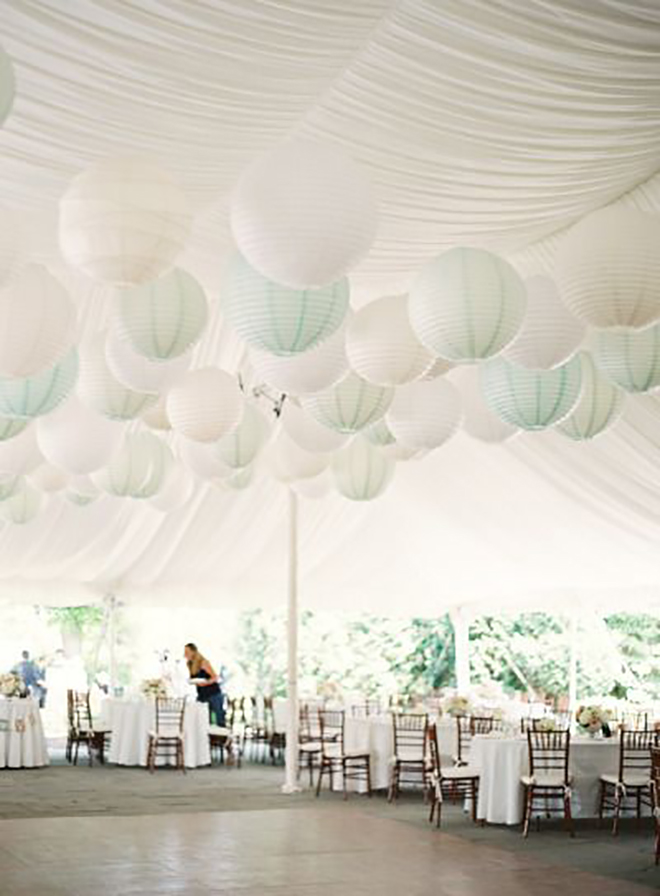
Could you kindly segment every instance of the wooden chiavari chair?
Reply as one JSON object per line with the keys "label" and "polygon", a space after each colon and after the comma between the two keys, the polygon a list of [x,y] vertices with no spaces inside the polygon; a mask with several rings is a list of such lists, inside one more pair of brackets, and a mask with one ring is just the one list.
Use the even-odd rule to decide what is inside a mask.
{"label": "wooden chiavari chair", "polygon": [[624,728],[620,731],[619,752],[619,765],[618,774],[614,775],[605,774],[600,776],[599,818],[601,822],[605,811],[612,811],[613,815],[612,833],[615,837],[618,833],[620,817],[626,800],[634,800],[637,819],[641,818],[642,806],[650,807],[652,803],[651,784],[651,747],[657,744],[657,734],[646,728],[638,730],[628,730]]}
{"label": "wooden chiavari chair", "polygon": [[390,782],[388,793],[388,802],[398,799],[401,784],[421,784],[422,792],[426,797],[428,788],[427,735],[428,715],[415,713],[392,713],[394,754],[391,761]]}
{"label": "wooden chiavari chair", "polygon": [[312,727],[312,718],[309,707],[306,703],[300,706],[299,725],[299,741],[298,774],[305,766],[308,770],[310,787],[313,786],[313,773],[315,768],[320,768],[321,755],[322,749],[320,732],[317,725],[316,730]]}
{"label": "wooden chiavari chair", "polygon": [[346,751],[344,745],[345,711],[319,709],[318,714],[321,746],[320,765],[316,792],[316,796],[320,796],[324,774],[329,776],[330,791],[334,789],[334,773],[341,773],[344,800],[348,798],[347,784],[350,779],[366,783],[367,793],[371,797],[371,774],[369,753],[362,751]]}
{"label": "wooden chiavari chair", "polygon": [[495,730],[501,729],[502,725],[502,721],[491,716],[459,716],[456,718],[457,726],[457,755],[453,758],[456,765],[469,765],[469,753],[473,737],[477,735],[485,735],[490,733]]}
{"label": "wooden chiavari chair", "polygon": [[93,766],[93,750],[98,753],[100,763],[105,764],[105,752],[111,733],[110,729],[94,726],[91,708],[89,691],[81,692],[68,689],[67,696],[68,735],[65,754],[68,761],[77,766],[80,745],[84,743],[88,752],[89,765]]}
{"label": "wooden chiavari chair", "polygon": [[354,717],[367,717],[380,714],[381,710],[380,701],[376,699],[372,700],[368,699],[362,703],[351,705],[351,715]]}
{"label": "wooden chiavari chair", "polygon": [[[529,774],[521,778],[524,789],[524,805],[523,836],[528,837],[530,822],[535,809],[539,820],[538,810],[542,806],[544,814],[548,817],[554,812],[562,811],[570,835],[574,837],[574,829],[571,811],[571,779],[569,774],[570,730],[541,731],[531,730],[527,732],[529,761]],[[555,806],[558,800],[562,803],[560,807]]]}
{"label": "wooden chiavari chair", "polygon": [[176,768],[185,774],[184,735],[184,723],[186,704],[186,698],[156,698],[155,703],[155,729],[149,733],[147,758],[147,767],[152,774],[155,769],[156,761],[159,756],[169,760],[174,756]]}
{"label": "wooden chiavari chair", "polygon": [[655,829],[654,846],[655,865],[660,864],[660,746],[655,745],[651,747],[651,785],[654,825]]}
{"label": "wooden chiavari chair", "polygon": [[441,813],[442,805],[445,796],[450,796],[453,802],[460,798],[470,798],[472,810],[472,821],[477,822],[477,807],[479,783],[480,778],[479,771],[468,766],[454,766],[444,769],[442,768],[437,736],[437,728],[434,723],[427,726],[428,758],[428,796],[431,806],[428,822],[432,823],[435,816],[437,828],[441,826]]}

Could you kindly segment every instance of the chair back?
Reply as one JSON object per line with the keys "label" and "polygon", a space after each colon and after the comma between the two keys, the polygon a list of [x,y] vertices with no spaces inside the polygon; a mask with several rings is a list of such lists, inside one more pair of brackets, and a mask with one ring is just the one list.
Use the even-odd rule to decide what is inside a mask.
{"label": "chair back", "polygon": [[426,762],[427,768],[431,773],[434,784],[437,786],[441,779],[441,763],[437,732],[437,727],[435,723],[429,723],[426,729],[426,740],[427,744],[426,753]]}
{"label": "chair back", "polygon": [[653,801],[653,807],[655,812],[655,816],[660,824],[660,746],[655,745],[650,748],[651,770],[651,785]]}
{"label": "chair back", "polygon": [[649,778],[651,774],[651,748],[657,744],[657,736],[655,732],[644,727],[636,730],[623,728],[620,733],[619,756],[619,781],[623,783],[626,773],[641,774],[648,774]]}
{"label": "chair back", "polygon": [[649,718],[653,716],[648,711],[640,710],[625,710],[621,712],[619,720],[623,728],[638,730],[649,728]]}
{"label": "chair back", "polygon": [[457,716],[457,759],[460,765],[468,762],[470,749],[473,736],[488,734],[497,729],[502,727],[502,722],[491,716],[466,716]]}
{"label": "chair back", "polygon": [[428,714],[416,713],[392,713],[394,749],[394,755],[397,759],[421,761],[426,760],[428,718]]}
{"label": "chair back", "polygon": [[323,755],[332,754],[338,751],[343,754],[344,748],[345,710],[330,710],[319,708],[318,710],[319,732],[321,748]]}
{"label": "chair back", "polygon": [[351,707],[351,715],[355,717],[367,717],[380,714],[381,710],[379,699],[368,699],[363,702],[358,704],[353,704]]}
{"label": "chair back", "polygon": [[90,703],[90,696],[89,691],[81,692],[70,690],[67,693],[67,706],[69,718],[69,724],[71,728],[77,731],[91,731],[93,728],[93,722]]}
{"label": "chair back", "polygon": [[569,777],[570,730],[541,731],[537,730],[530,730],[527,732],[530,775],[560,773],[564,784],[568,785]]}
{"label": "chair back", "polygon": [[240,725],[245,725],[246,721],[245,708],[245,700],[244,696],[239,698],[232,698],[228,700],[228,724],[230,728]]}
{"label": "chair back", "polygon": [[186,703],[186,698],[164,698],[160,697],[156,699],[156,730],[159,735],[163,735],[182,734],[183,732]]}

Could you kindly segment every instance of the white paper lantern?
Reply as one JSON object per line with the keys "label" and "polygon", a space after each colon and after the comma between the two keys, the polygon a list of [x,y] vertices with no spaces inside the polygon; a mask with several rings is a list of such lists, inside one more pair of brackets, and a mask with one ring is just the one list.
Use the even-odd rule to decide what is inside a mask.
{"label": "white paper lantern", "polygon": [[136,352],[128,341],[121,338],[116,331],[109,331],[105,348],[107,366],[113,377],[123,386],[134,391],[153,394],[166,391],[179,380],[188,369],[191,361],[190,355],[184,355],[167,362],[153,361]]}
{"label": "white paper lantern", "polygon": [[362,434],[365,439],[375,446],[384,447],[395,443],[395,438],[391,432],[385,420],[381,419],[376,423],[362,431]]}
{"label": "white paper lantern", "polygon": [[332,470],[337,490],[346,498],[356,501],[374,500],[383,493],[393,478],[396,462],[385,457],[383,453],[359,436],[349,445],[336,454],[333,460]]}
{"label": "white paper lantern", "polygon": [[23,378],[31,376],[50,368],[62,359],[74,340],[76,315],[75,309],[63,287],[46,269],[38,265],[29,265],[11,284],[0,291],[0,375],[13,378]]}
{"label": "white paper lantern", "polygon": [[0,443],[0,473],[16,475],[27,474],[31,472],[44,462],[44,458],[39,449],[36,438],[35,429],[33,425],[14,438]]}
{"label": "white paper lantern", "polygon": [[573,226],[562,241],[557,255],[556,268],[561,297],[570,310],[586,323],[598,328],[606,328],[619,326],[641,328],[658,321],[660,316],[660,217],[631,208],[619,207],[606,207],[590,214]]}
{"label": "white paper lantern", "polygon": [[177,445],[177,453],[185,467],[198,478],[204,481],[208,481],[225,478],[231,475],[233,471],[221,458],[216,449],[218,443],[205,443],[190,441],[182,438]]}
{"label": "white paper lantern", "polygon": [[241,423],[233,432],[218,441],[215,449],[220,458],[231,468],[242,468],[250,465],[258,455],[270,437],[271,425],[262,412],[252,404],[246,403]]}
{"label": "white paper lantern", "polygon": [[300,496],[310,500],[320,500],[326,497],[333,491],[334,485],[334,477],[331,468],[329,467],[318,475],[312,478],[302,479],[290,484],[294,491]]}
{"label": "white paper lantern", "polygon": [[244,171],[233,193],[230,210],[231,228],[239,249],[254,268],[273,281],[298,289],[324,286],[340,279],[368,253],[375,236],[377,220],[376,206],[370,183],[362,170],[337,146],[298,141],[284,143],[269,154],[259,158]]}
{"label": "white paper lantern", "polygon": [[436,358],[432,365],[422,377],[425,380],[432,380],[444,375],[456,367],[453,363],[442,358]]}
{"label": "white paper lantern", "polygon": [[503,259],[483,249],[469,248],[455,248],[444,253],[425,266],[414,280],[409,296],[409,311],[412,328],[419,340],[434,354],[451,361],[465,361],[486,359],[499,353],[515,338],[523,322],[526,306],[526,290],[524,284],[512,266]]}
{"label": "white paper lantern", "polygon": [[77,392],[83,403],[100,414],[114,420],[127,420],[139,417],[158,400],[158,394],[135,391],[123,385],[112,375],[105,357],[106,333],[97,335],[80,349],[80,375]]}
{"label": "white paper lantern", "polygon": [[81,475],[93,472],[108,464],[119,448],[125,433],[124,426],[119,423],[113,422],[90,409],[74,396],[67,401],[53,413],[37,421],[36,433],[39,449],[45,458],[56,466],[74,475]]}
{"label": "white paper lantern", "polygon": [[163,486],[174,464],[172,453],[168,446],[157,436],[149,432],[128,433],[122,446],[108,466],[92,475],[93,482],[101,489],[111,495],[139,499],[153,498]]}
{"label": "white paper lantern", "polygon": [[15,212],[0,206],[0,287],[4,288],[13,282],[24,268],[28,249],[26,245],[27,240],[21,225],[21,220]]}
{"label": "white paper lantern", "polygon": [[448,380],[443,378],[432,381],[421,381],[400,387],[397,391],[385,419],[388,427],[397,441],[407,447],[419,450],[432,450],[447,441],[456,431],[460,425],[462,413],[460,395]]}
{"label": "white paper lantern", "polygon": [[613,382],[627,392],[646,392],[660,387],[660,324],[640,330],[628,328],[619,328],[592,333],[592,342],[594,359],[599,369]]}
{"label": "white paper lantern", "polygon": [[307,452],[300,447],[282,430],[270,447],[267,454],[267,463],[272,474],[275,478],[284,483],[289,483],[302,479],[315,478],[328,466],[330,459],[329,455],[316,452]]}
{"label": "white paper lantern", "polygon": [[255,270],[240,254],[236,254],[228,265],[221,291],[222,310],[226,318],[241,338],[258,349],[280,356],[298,355],[320,344],[339,329],[346,315],[349,304],[349,286],[347,278],[317,289],[295,289],[273,282]]}
{"label": "white paper lantern", "polygon": [[342,447],[347,441],[349,436],[332,430],[321,424],[292,400],[286,400],[283,406],[281,416],[282,425],[289,437],[305,451],[327,453],[334,451]]}
{"label": "white paper lantern", "polygon": [[541,430],[558,423],[569,415],[576,405],[581,392],[581,366],[579,357],[575,356],[565,364],[551,370],[530,370],[498,358],[480,366],[481,388],[487,405],[498,416],[511,425],[527,430]]}
{"label": "white paper lantern", "polygon": [[141,416],[143,422],[152,429],[159,431],[171,431],[171,424],[167,415],[167,394],[159,395],[157,402],[146,409]]}
{"label": "white paper lantern", "polygon": [[407,296],[393,296],[379,299],[367,305],[354,314],[347,328],[346,345],[347,356],[352,369],[367,381],[382,385],[396,386],[418,379],[428,372],[434,364],[434,356],[417,339],[410,325]]}
{"label": "white paper lantern", "polygon": [[559,432],[576,441],[589,440],[600,434],[614,423],[620,416],[623,408],[624,394],[601,373],[588,352],[580,352],[579,357],[581,365],[582,388],[580,397],[575,407],[568,417],[556,427]]}
{"label": "white paper lantern", "polygon": [[47,463],[43,463],[30,473],[27,478],[32,486],[41,492],[50,493],[58,492],[64,490],[68,485],[70,478],[66,472],[51,464]]}
{"label": "white paper lantern", "polygon": [[217,368],[207,367],[188,372],[168,394],[167,401],[167,414],[174,430],[183,436],[194,441],[205,442],[215,442],[227,435],[237,428],[243,418],[244,402],[241,391],[235,378],[226,372]]}
{"label": "white paper lantern", "polygon": [[101,161],[75,177],[60,202],[59,233],[61,250],[67,262],[96,280],[121,286],[135,285],[153,280],[170,269],[183,249],[189,234],[191,221],[185,196],[169,175],[150,160],[136,157],[126,157]]}
{"label": "white paper lantern", "polygon": [[380,450],[384,457],[397,462],[405,462],[413,460],[419,460],[428,455],[430,449],[422,449],[411,447],[395,441],[394,443],[383,446]]}
{"label": "white paper lantern", "polygon": [[208,320],[208,303],[203,289],[196,279],[184,270],[175,269],[159,279],[120,292],[118,298],[117,330],[131,345],[135,352],[153,361],[169,361],[182,355],[200,339]]}
{"label": "white paper lantern", "polygon": [[281,357],[251,349],[249,356],[255,380],[266,384],[288,395],[303,395],[318,392],[329,388],[339,382],[348,372],[348,364],[345,351],[345,328],[343,327],[322,344],[301,355],[289,357]]}
{"label": "white paper lantern", "polygon": [[577,350],[586,335],[586,327],[577,317],[572,314],[561,300],[556,285],[548,276],[534,276],[525,281],[527,292],[527,310],[520,332],[504,352],[504,357],[512,362],[531,369],[551,369],[567,361]]}
{"label": "white paper lantern", "polygon": [[302,407],[323,425],[342,433],[354,433],[366,428],[384,417],[392,401],[394,389],[369,383],[352,371],[335,386],[328,390],[308,396],[304,396],[301,400]]}
{"label": "white paper lantern", "polygon": [[2,125],[9,115],[13,105],[15,93],[15,78],[13,66],[11,59],[4,49],[0,46],[0,125]]}
{"label": "white paper lantern", "polygon": [[518,428],[506,422],[490,410],[484,399],[480,383],[479,368],[473,365],[456,367],[449,375],[449,379],[459,391],[461,398],[463,410],[463,429],[471,437],[479,441],[495,444],[504,442],[520,432]]}
{"label": "white paper lantern", "polygon": [[0,417],[0,442],[2,442],[12,438],[19,434],[29,425],[30,421],[29,419],[14,418],[8,417]]}
{"label": "white paper lantern", "polygon": [[150,501],[151,506],[164,513],[169,512],[185,505],[190,499],[194,491],[195,482],[193,477],[186,467],[176,463],[170,471],[161,490]]}
{"label": "white paper lantern", "polygon": [[75,386],[78,378],[79,364],[77,350],[72,348],[62,360],[51,368],[26,378],[0,378],[0,415],[4,417],[25,418],[35,418],[51,412],[69,397]]}
{"label": "white paper lantern", "polygon": [[7,521],[17,525],[22,525],[30,522],[37,516],[44,503],[43,495],[33,487],[23,480],[12,496],[0,503],[0,515]]}

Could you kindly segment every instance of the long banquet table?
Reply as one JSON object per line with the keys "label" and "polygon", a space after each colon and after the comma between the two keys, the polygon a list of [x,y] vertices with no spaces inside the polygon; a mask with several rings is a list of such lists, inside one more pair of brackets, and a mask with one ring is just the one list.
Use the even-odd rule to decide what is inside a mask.
{"label": "long banquet table", "polygon": [[37,701],[31,698],[0,698],[0,768],[33,768],[47,766],[49,761],[41,715]]}

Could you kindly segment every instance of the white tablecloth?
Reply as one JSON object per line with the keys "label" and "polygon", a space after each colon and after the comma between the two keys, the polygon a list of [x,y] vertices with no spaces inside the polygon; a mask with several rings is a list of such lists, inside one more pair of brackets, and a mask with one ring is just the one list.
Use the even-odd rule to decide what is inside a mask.
{"label": "white tablecloth", "polygon": [[[500,739],[487,736],[478,736],[473,739],[471,750],[471,762],[480,768],[481,775],[478,808],[478,817],[492,823],[513,825],[521,822],[523,811],[523,789],[519,778],[529,772],[528,749],[527,740],[521,737]],[[572,791],[572,812],[574,816],[592,817],[596,815],[599,787],[598,779],[602,773],[617,774],[619,745],[617,739],[593,739],[576,735],[571,740],[569,769],[573,778]]]}
{"label": "white tablecloth", "polygon": [[0,698],[0,768],[30,768],[46,766],[49,762],[46,744],[38,702],[31,698],[22,699],[14,698],[10,699]]}
{"label": "white tablecloth", "polygon": [[[146,766],[149,732],[155,730],[155,700],[137,699],[108,699],[102,702],[101,715],[103,725],[112,729],[108,762],[128,766]],[[191,768],[210,764],[209,727],[209,710],[206,704],[189,701],[186,706],[184,721],[184,754],[186,767]]]}

